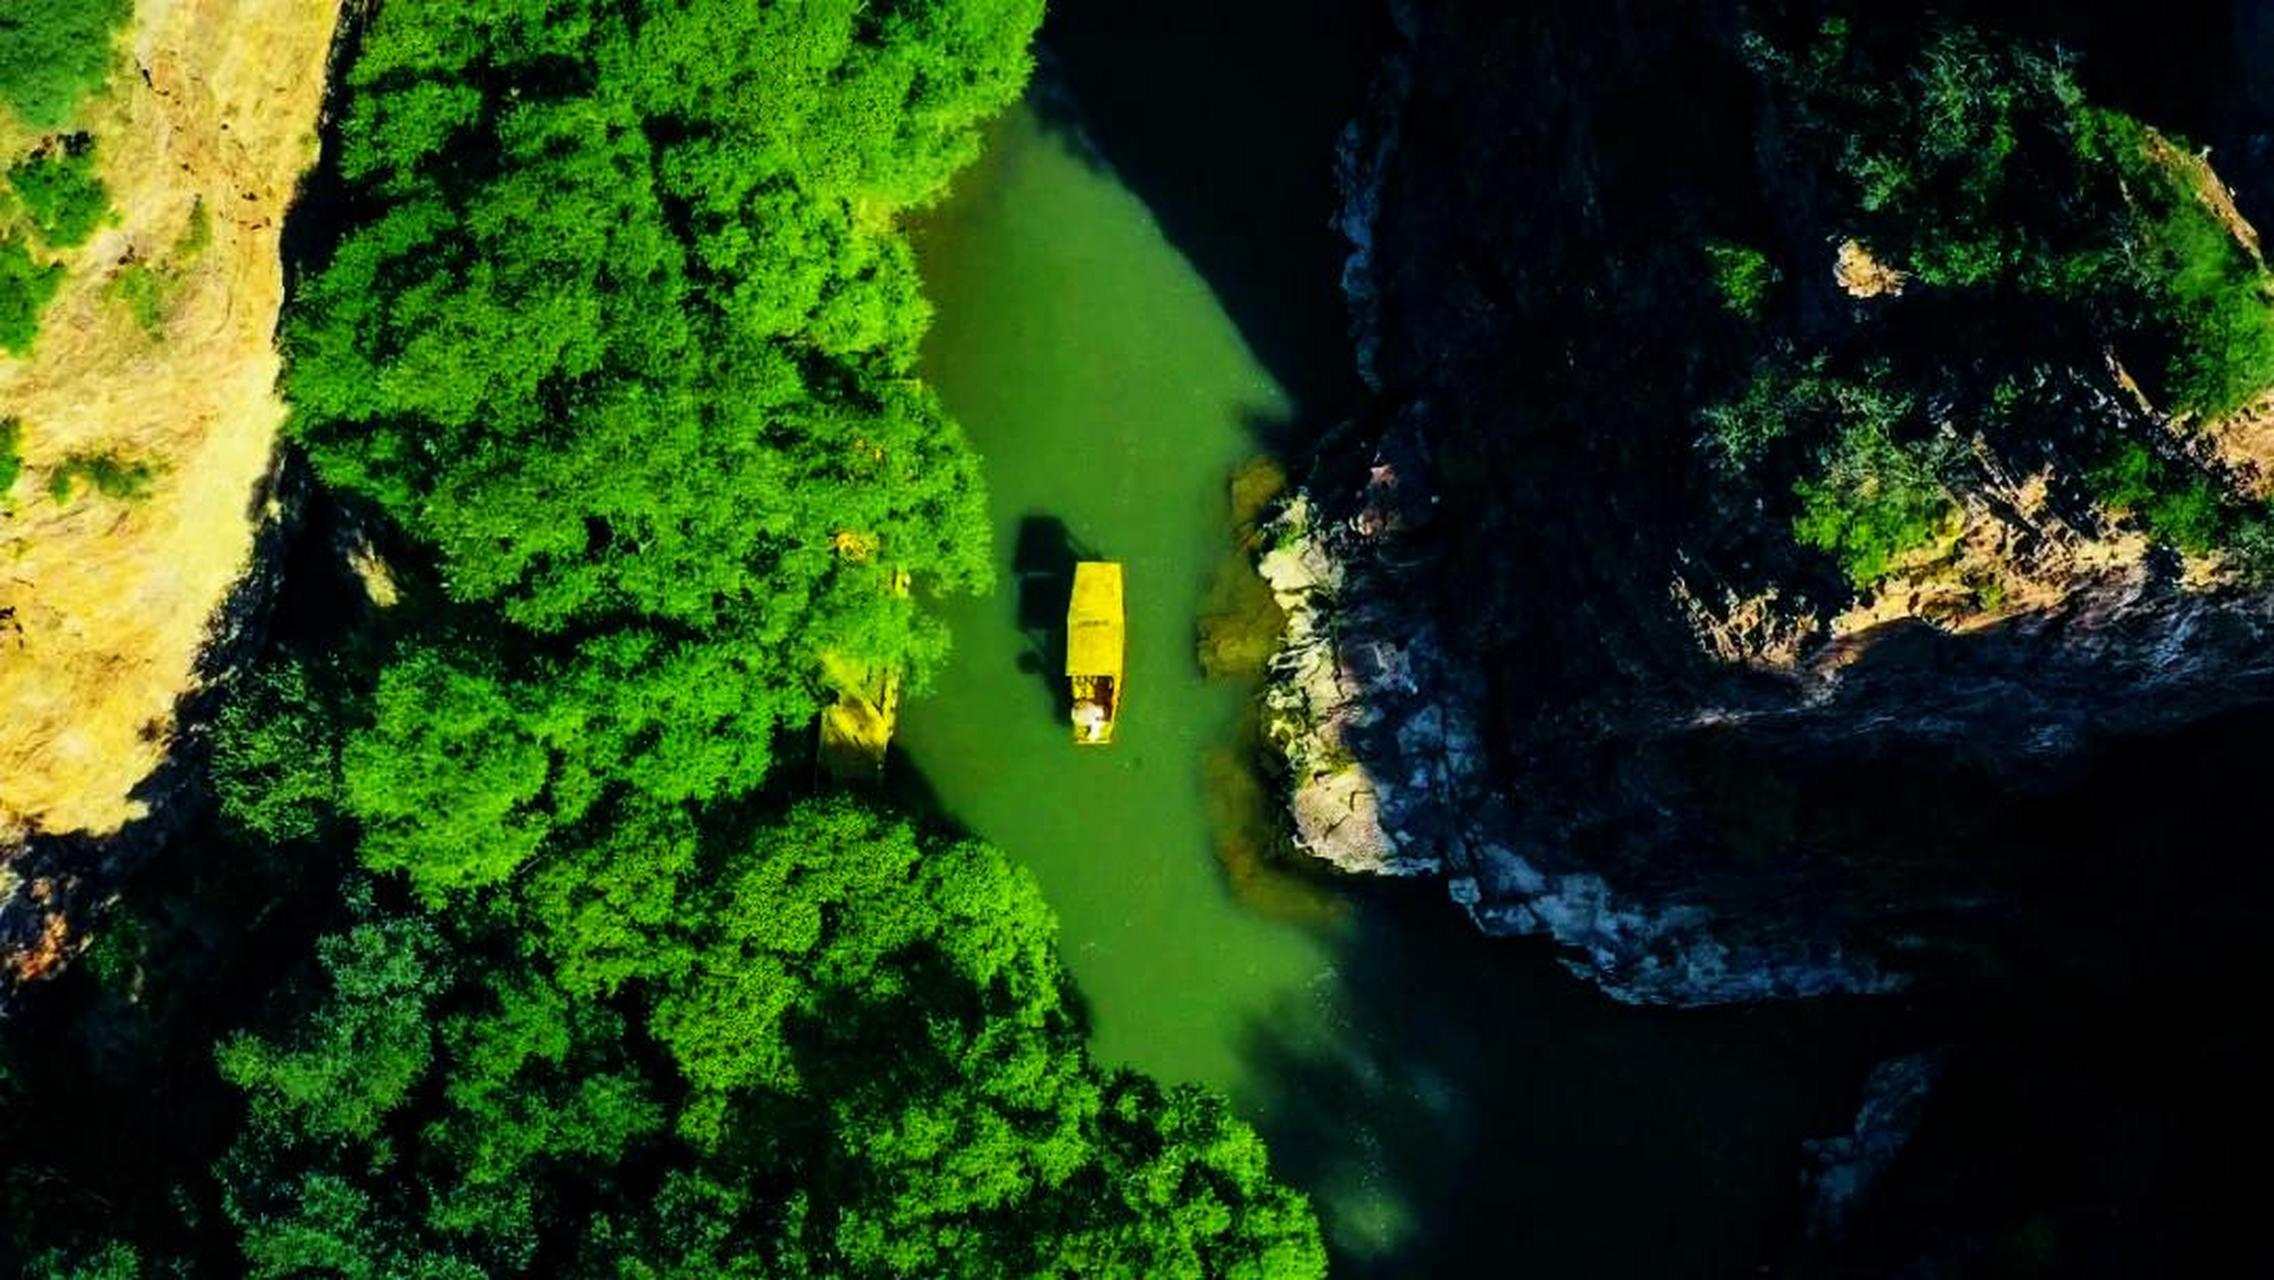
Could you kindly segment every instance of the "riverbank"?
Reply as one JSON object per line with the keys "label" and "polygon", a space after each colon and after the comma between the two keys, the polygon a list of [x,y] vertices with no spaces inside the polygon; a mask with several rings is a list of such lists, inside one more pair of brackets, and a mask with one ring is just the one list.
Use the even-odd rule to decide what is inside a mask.
{"label": "riverbank", "polygon": [[1266,527],[1258,567],[1287,621],[1262,696],[1265,736],[1284,774],[1284,802],[1295,848],[1347,874],[1437,878],[1475,927],[1494,937],[1545,937],[1563,949],[1567,969],[1619,1000],[1641,1004],[1696,1005],[1894,991],[1903,984],[1826,932],[1751,928],[1698,901],[1656,901],[1619,890],[1593,869],[1527,833],[1503,798],[1507,782],[1496,773],[1480,728],[1488,693],[1472,666],[1461,661],[1427,604],[1441,590],[1431,576],[1443,568],[1430,540],[1437,503],[1424,437],[1403,423],[1383,436],[1357,492],[1332,505],[1315,493],[1297,493]]}

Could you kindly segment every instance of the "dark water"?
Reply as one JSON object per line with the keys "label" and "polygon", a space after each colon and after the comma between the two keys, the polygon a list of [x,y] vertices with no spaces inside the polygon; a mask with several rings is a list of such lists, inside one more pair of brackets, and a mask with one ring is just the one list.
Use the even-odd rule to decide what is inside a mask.
{"label": "dark water", "polygon": [[[1227,484],[1234,469],[1264,448],[1293,450],[1357,406],[1337,279],[1341,248],[1331,230],[1333,140],[1360,100],[1378,33],[1368,4],[1271,2],[1238,9],[1061,4],[1047,29],[1048,69],[1029,103],[994,128],[986,156],[922,230],[919,246],[936,312],[926,369],[987,459],[1002,583],[994,597],[948,604],[958,650],[934,691],[906,709],[901,743],[913,779],[943,811],[1032,867],[1063,922],[1065,953],[1092,1009],[1100,1056],[1223,1088],[1267,1134],[1282,1172],[1317,1198],[1343,1275],[1710,1275],[1752,1270],[1792,1229],[1804,1138],[1846,1129],[1869,1057],[1852,1012],[1830,1007],[1682,1014],[1615,1007],[1563,972],[1544,948],[1480,938],[1434,888],[1338,887],[1257,860],[1261,810],[1241,732],[1251,688],[1203,676],[1193,654],[1198,620],[1235,552]],[[1132,666],[1122,739],[1109,751],[1075,750],[1060,715],[1048,639],[1060,563],[1072,550],[1128,564]]]}

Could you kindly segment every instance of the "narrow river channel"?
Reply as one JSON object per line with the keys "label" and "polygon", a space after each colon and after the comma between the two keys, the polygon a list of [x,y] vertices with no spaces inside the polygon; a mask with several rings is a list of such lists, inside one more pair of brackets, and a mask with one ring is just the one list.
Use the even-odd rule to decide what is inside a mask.
{"label": "narrow river channel", "polygon": [[[1335,884],[1254,861],[1255,792],[1240,728],[1250,689],[1201,674],[1194,640],[1212,588],[1235,555],[1229,478],[1266,448],[1297,448],[1349,392],[1342,321],[1332,308],[1332,134],[1363,83],[1356,22],[1273,0],[1236,17],[1193,10],[1138,23],[1077,2],[1062,6],[1045,39],[1058,48],[1029,100],[992,129],[984,156],[918,233],[934,316],[925,367],[986,460],[1002,580],[993,596],[945,602],[956,651],[933,689],[906,707],[894,775],[940,815],[996,843],[1033,870],[1062,922],[1065,955],[1090,1007],[1100,1058],[1224,1089],[1269,1138],[1279,1168],[1319,1203],[1341,1275],[1723,1274],[1751,1271],[1798,1213],[1803,1139],[1845,1131],[1869,1057],[1849,1011],[1822,1008],[1680,1013],[1626,1009],[1603,1000],[1536,946],[1481,939],[1436,890]],[[1072,554],[1122,560],[1128,573],[1130,670],[1121,741],[1107,750],[1074,748],[1060,708],[1050,636]],[[1178,105],[1148,114],[1131,63]],[[1339,41],[1311,64],[1285,41]],[[1206,189],[1176,185],[1180,154]],[[1278,39],[1277,58],[1244,60]]]}

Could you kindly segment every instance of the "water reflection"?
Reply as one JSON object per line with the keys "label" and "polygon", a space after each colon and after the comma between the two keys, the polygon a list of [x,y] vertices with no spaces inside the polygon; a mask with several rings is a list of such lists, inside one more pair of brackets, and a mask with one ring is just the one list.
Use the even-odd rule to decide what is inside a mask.
{"label": "water reflection", "polygon": [[1256,573],[1252,558],[1261,550],[1261,524],[1287,490],[1286,472],[1275,460],[1265,457],[1252,459],[1233,472],[1228,483],[1231,521],[1224,549],[1199,610],[1196,656],[1201,673],[1212,678],[1230,677],[1252,682],[1259,678],[1277,644],[1285,619],[1268,587]]}
{"label": "water reflection", "polygon": [[1201,674],[1240,689],[1247,702],[1232,741],[1206,747],[1200,757],[1201,789],[1217,859],[1228,889],[1244,908],[1274,919],[1322,924],[1344,920],[1351,906],[1319,869],[1292,849],[1275,787],[1266,781],[1259,706],[1263,670],[1281,633],[1285,617],[1252,563],[1263,538],[1261,525],[1287,490],[1286,472],[1274,459],[1259,456],[1239,466],[1228,479],[1230,520],[1221,557],[1199,609],[1194,652]]}
{"label": "water reflection", "polygon": [[1203,798],[1219,867],[1229,892],[1248,911],[1272,919],[1318,925],[1340,922],[1349,916],[1352,904],[1321,873],[1299,864],[1288,843],[1283,812],[1258,772],[1257,748],[1251,732],[1235,744],[1206,748],[1200,762]]}

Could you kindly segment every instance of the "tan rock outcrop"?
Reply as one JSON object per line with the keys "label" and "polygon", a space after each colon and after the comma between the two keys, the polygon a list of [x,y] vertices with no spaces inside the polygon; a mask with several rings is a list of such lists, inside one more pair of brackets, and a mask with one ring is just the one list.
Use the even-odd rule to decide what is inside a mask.
{"label": "tan rock outcrop", "polygon": [[[286,208],[317,151],[316,131],[339,0],[140,0],[106,91],[83,105],[75,125],[96,137],[99,173],[117,210],[113,222],[65,259],[69,275],[28,355],[0,357],[0,416],[20,419],[25,470],[0,505],[0,846],[35,832],[108,834],[141,814],[131,792],[169,752],[175,703],[190,687],[211,619],[247,569],[281,418],[275,327],[284,292],[279,250]],[[132,500],[85,494],[58,502],[46,485],[65,458],[92,453],[149,466],[148,493]],[[129,272],[156,286],[157,305],[138,316],[118,284]],[[17,124],[0,121],[0,143],[16,150],[29,141]]]}

